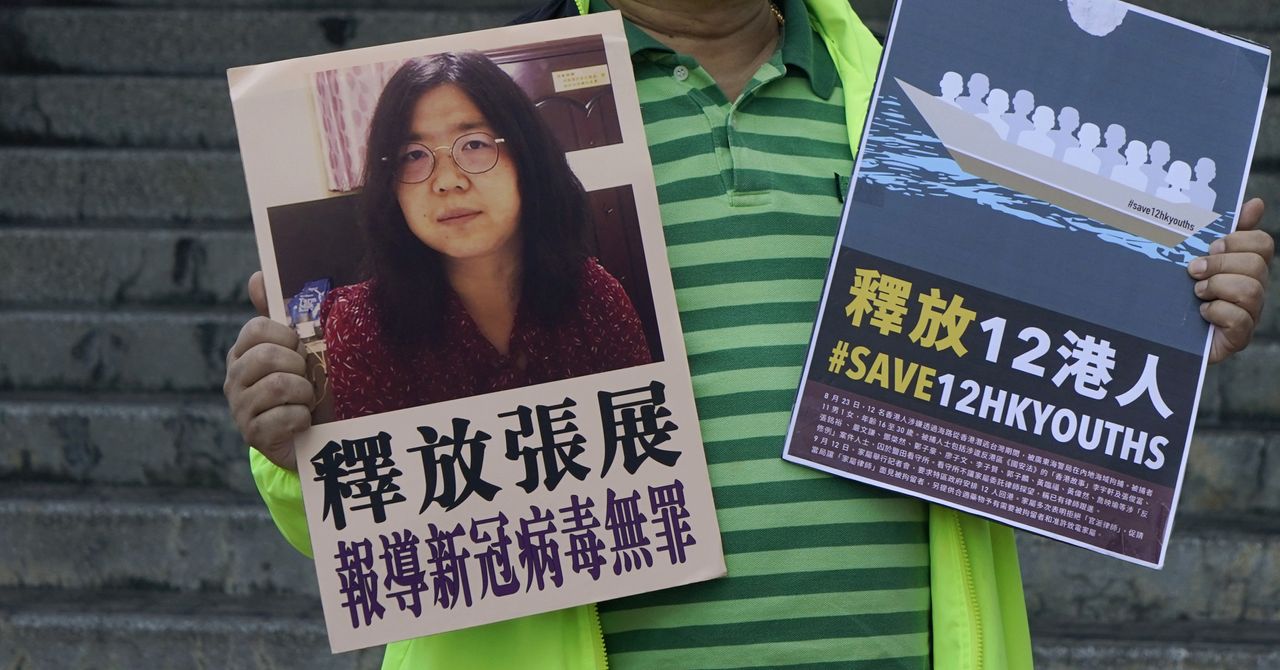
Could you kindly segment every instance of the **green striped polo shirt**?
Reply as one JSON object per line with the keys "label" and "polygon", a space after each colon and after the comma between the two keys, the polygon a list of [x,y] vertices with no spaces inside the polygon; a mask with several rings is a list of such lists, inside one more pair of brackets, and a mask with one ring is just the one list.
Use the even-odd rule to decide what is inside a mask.
{"label": "green striped polo shirt", "polygon": [[[627,29],[661,207],[661,212],[729,573],[724,579],[602,603],[600,611],[611,668],[808,668],[921,669],[929,666],[929,586],[926,506],[918,501],[784,462],[780,454],[842,208],[835,174],[849,176],[852,166],[840,83],[830,55],[810,26],[802,0],[787,0],[782,9],[787,18],[779,48],[755,75],[738,100],[730,102],[695,60],[671,51],[628,23]],[[602,0],[593,0],[592,11],[608,10]]]}

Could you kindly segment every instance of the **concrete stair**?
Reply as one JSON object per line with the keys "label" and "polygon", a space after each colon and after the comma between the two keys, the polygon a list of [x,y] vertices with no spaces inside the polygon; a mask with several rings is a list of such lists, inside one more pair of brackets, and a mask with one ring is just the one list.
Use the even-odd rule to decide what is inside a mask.
{"label": "concrete stair", "polygon": [[381,649],[370,649],[339,655],[330,655],[321,620],[317,618],[313,599],[277,595],[254,599],[210,593],[168,593],[134,588],[125,590],[72,591],[59,589],[0,590],[0,661],[8,668],[91,668],[109,670],[144,668],[193,668],[261,670],[312,668],[323,670],[376,670],[381,664]]}
{"label": "concrete stair", "polygon": [[[282,541],[253,489],[241,439],[230,422],[220,392],[226,349],[249,314],[243,280],[258,264],[224,75],[226,67],[500,25],[535,0],[11,0],[0,5],[0,668],[11,670],[145,668],[377,668],[380,650],[330,656],[319,614],[312,565]],[[1254,346],[1207,376],[1198,431],[1164,571],[1134,568],[1076,548],[1023,534],[1019,540],[1039,669],[1280,668],[1280,478],[1280,284],[1276,281]],[[1280,48],[1280,13],[1254,0],[1149,0],[1141,4]],[[1275,71],[1249,190],[1272,204],[1267,229],[1280,234],[1280,76]],[[882,33],[890,15],[889,0],[853,0],[873,29]]]}
{"label": "concrete stair", "polygon": [[1083,668],[1102,668],[1120,670],[1271,670],[1280,666],[1280,649],[1274,624],[1226,623],[1196,622],[1162,622],[1150,625],[1128,624],[1119,632],[1126,638],[1118,638],[1115,626],[1049,622],[1042,623],[1043,632],[1036,630],[1035,659],[1037,670],[1075,670]]}

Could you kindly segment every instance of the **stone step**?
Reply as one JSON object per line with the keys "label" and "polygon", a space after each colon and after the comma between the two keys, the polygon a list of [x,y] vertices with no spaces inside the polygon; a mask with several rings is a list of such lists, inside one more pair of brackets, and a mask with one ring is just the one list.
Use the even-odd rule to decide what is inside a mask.
{"label": "stone step", "polygon": [[1256,166],[1248,181],[1246,191],[1246,198],[1259,197],[1267,203],[1267,212],[1264,217],[1263,224],[1263,229],[1268,231],[1274,237],[1280,237],[1280,198],[1280,174],[1280,166]]}
{"label": "stone step", "polygon": [[[283,541],[256,494],[159,487],[114,487],[11,483],[0,494],[0,520],[7,532],[24,540],[0,545],[0,587],[86,589],[133,588],[183,592],[315,594],[314,566]],[[1153,622],[1185,619],[1280,623],[1280,527],[1267,516],[1208,517],[1189,515],[1175,527],[1162,572],[1135,566],[1079,548],[1019,532],[1020,553],[1029,612],[1040,619],[1085,622]]]}
{"label": "stone step", "polygon": [[111,592],[14,589],[0,592],[0,667],[18,670],[109,670],[215,668],[243,670],[278,670],[282,668],[305,668],[319,670],[376,670],[381,663],[382,647],[331,655],[315,599],[302,597],[234,597],[203,593]]}
{"label": "stone step", "polygon": [[237,148],[235,126],[226,78],[216,76],[198,77],[92,75],[0,75],[0,142],[15,145],[59,145],[191,148]]}
{"label": "stone step", "polygon": [[[160,221],[221,220],[241,221],[248,218],[248,200],[237,150],[188,150],[19,147],[0,147],[0,220],[32,225],[35,219],[78,220],[94,219]],[[1280,175],[1275,168],[1260,165],[1250,177],[1245,193],[1262,198],[1280,208]],[[1264,222],[1273,233],[1280,232],[1280,216],[1273,211]]]}
{"label": "stone step", "polygon": [[217,593],[221,594],[284,593],[315,596],[316,586],[313,564],[287,544],[276,530],[257,495],[179,488],[148,487],[130,488],[79,487],[13,483],[0,494],[0,515],[8,532],[24,540],[0,547],[0,588],[129,589]]}
{"label": "stone step", "polygon": [[0,70],[32,72],[164,74],[222,74],[228,68],[335,51],[465,32],[503,25],[519,12],[492,9],[372,10],[180,9],[126,8],[27,7],[0,10],[0,64]]}
{"label": "stone step", "polygon": [[1157,668],[1169,670],[1273,670],[1280,666],[1280,638],[1273,624],[1244,625],[1234,622],[1162,622],[1156,625],[1137,625],[1133,624],[1092,626],[1075,623],[1032,621],[1033,650],[1036,670],[1150,670]]}
{"label": "stone step", "polygon": [[87,305],[112,306],[144,303],[180,305],[230,304],[247,307],[246,278],[260,266],[252,229],[233,230],[97,228],[43,226],[35,227],[0,227],[0,306]]}
{"label": "stone step", "polygon": [[1029,615],[1045,620],[1105,623],[1191,621],[1247,621],[1280,623],[1280,526],[1273,515],[1181,516],[1173,529],[1163,570],[1149,569],[1027,533],[1017,534]]}
{"label": "stone step", "polygon": [[[0,75],[0,142],[11,144],[71,144],[98,146],[237,149],[234,121],[226,81],[220,77],[134,76],[102,75]],[[1280,162],[1280,112],[1263,116],[1255,158],[1260,163]],[[1266,104],[1271,109],[1280,104],[1280,95],[1272,94]]]}
{"label": "stone step", "polygon": [[[1249,347],[1218,367],[1220,406],[1219,418],[1226,421],[1271,420],[1280,419],[1280,385],[1275,382],[1280,379],[1280,343],[1270,340],[1255,340]],[[1274,299],[1268,307],[1269,314],[1265,319],[1269,320],[1273,327],[1277,319],[1274,311],[1275,303]]]}
{"label": "stone step", "polygon": [[148,396],[96,395],[78,392],[57,398],[43,397],[16,398],[7,393],[0,402],[0,480],[89,483],[141,487],[155,486],[194,487],[253,495],[255,491],[248,465],[246,444],[232,422],[221,393],[185,397],[173,395]]}
{"label": "stone step", "polygon": [[183,310],[0,311],[0,351],[6,352],[0,363],[0,389],[36,390],[189,391],[220,391],[225,373],[225,355],[243,325],[252,314],[246,309]]}
{"label": "stone step", "polygon": [[[1265,337],[1272,337],[1280,335],[1280,307],[1280,280],[1280,275],[1276,274],[1274,260],[1270,272],[1270,283],[1264,303],[1262,315],[1255,332],[1259,335]],[[1274,205],[1267,204],[1271,209],[1269,214],[1264,215],[1269,219],[1275,219],[1280,220],[1280,200]],[[1280,221],[1272,221],[1268,220],[1265,227],[1272,235],[1274,244],[1277,233],[1271,231]],[[1278,242],[1276,246],[1280,246]]]}
{"label": "stone step", "polygon": [[243,172],[237,151],[59,149],[41,148],[0,148],[0,220],[53,219],[109,219],[138,220],[247,219],[249,210]]}
{"label": "stone step", "polygon": [[1196,432],[1188,459],[1178,511],[1178,515],[1280,514],[1280,432],[1265,428],[1249,430],[1233,429],[1214,429],[1201,427]]}
{"label": "stone step", "polygon": [[[1264,102],[1264,111],[1260,124],[1255,150],[1254,161],[1257,166],[1273,166],[1280,161],[1280,112],[1276,111],[1280,101],[1280,94],[1276,93],[1280,89],[1273,85],[1267,98]],[[1274,47],[1280,50],[1280,40]]]}

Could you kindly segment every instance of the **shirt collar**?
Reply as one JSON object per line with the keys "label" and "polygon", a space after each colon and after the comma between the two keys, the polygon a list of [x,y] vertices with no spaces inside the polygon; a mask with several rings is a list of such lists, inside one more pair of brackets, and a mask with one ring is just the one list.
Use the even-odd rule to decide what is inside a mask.
{"label": "shirt collar", "polygon": [[[829,98],[833,92],[837,77],[834,62],[810,24],[807,10],[803,0],[782,0],[776,4],[786,20],[781,41],[782,61],[789,69],[794,68],[808,77],[813,94],[824,99]],[[670,48],[662,44],[630,22],[624,20],[624,27],[632,58],[644,51],[674,53]],[[595,13],[613,10],[612,6],[605,0],[590,0],[590,12]]]}

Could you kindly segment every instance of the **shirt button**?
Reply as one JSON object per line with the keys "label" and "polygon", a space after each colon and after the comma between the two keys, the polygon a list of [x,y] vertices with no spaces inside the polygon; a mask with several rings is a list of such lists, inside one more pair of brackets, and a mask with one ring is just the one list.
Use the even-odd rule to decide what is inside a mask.
{"label": "shirt button", "polygon": [[683,65],[677,65],[673,71],[673,75],[676,80],[683,82],[689,77],[689,71],[687,67]]}

